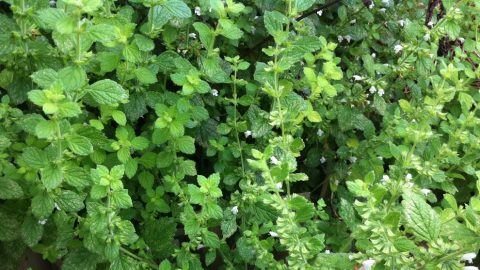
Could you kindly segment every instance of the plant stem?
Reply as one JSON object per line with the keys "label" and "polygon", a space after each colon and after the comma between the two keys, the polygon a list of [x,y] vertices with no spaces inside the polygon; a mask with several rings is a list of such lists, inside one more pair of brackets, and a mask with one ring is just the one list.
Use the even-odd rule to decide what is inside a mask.
{"label": "plant stem", "polygon": [[236,140],[238,145],[240,154],[241,162],[242,173],[242,177],[245,178],[245,167],[244,162],[243,151],[239,136],[238,128],[237,115],[237,105],[238,101],[237,96],[237,89],[236,85],[237,79],[237,71],[235,68],[234,74],[233,89],[234,109],[234,127]]}

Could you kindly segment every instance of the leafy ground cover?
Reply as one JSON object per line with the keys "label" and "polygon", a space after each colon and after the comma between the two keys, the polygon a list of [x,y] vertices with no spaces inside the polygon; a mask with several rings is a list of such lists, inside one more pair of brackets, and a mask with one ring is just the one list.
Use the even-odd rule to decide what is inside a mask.
{"label": "leafy ground cover", "polygon": [[374,0],[279,0],[128,0],[0,0],[0,251],[2,269],[14,269],[27,248],[67,270],[88,269],[130,270],[135,269],[411,269],[476,270],[479,263],[475,259],[480,247],[480,122],[478,110],[480,81],[479,0],[424,0],[420,1]]}

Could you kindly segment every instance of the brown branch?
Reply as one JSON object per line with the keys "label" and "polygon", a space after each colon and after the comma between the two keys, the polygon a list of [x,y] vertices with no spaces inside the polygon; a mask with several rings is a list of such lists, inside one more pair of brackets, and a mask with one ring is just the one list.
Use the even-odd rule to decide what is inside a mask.
{"label": "brown branch", "polygon": [[333,0],[333,1],[320,6],[308,12],[307,12],[296,18],[297,21],[299,21],[311,15],[316,13],[321,10],[325,9],[331,6],[341,2],[343,0]]}

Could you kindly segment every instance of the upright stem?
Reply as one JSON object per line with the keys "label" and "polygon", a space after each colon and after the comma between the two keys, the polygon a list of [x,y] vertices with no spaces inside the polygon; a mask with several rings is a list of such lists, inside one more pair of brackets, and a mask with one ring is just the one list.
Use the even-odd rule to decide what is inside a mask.
{"label": "upright stem", "polygon": [[235,70],[234,73],[233,89],[234,109],[234,127],[236,140],[239,148],[241,161],[242,175],[243,178],[245,178],[245,170],[243,152],[239,136],[238,128],[237,115],[237,105],[238,101],[237,96],[237,90],[236,86],[237,80],[237,70]]}

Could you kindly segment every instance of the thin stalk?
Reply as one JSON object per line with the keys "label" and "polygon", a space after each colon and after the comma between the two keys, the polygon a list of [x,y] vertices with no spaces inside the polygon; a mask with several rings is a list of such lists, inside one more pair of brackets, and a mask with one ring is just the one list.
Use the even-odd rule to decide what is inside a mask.
{"label": "thin stalk", "polygon": [[239,136],[238,128],[237,113],[237,105],[238,101],[237,96],[237,89],[236,85],[237,79],[237,70],[235,70],[234,73],[233,89],[234,109],[234,127],[236,140],[239,148],[241,161],[242,175],[243,178],[245,178],[245,167],[244,162],[243,151]]}
{"label": "thin stalk", "polygon": [[127,255],[136,260],[139,261],[146,263],[148,266],[154,269],[158,269],[158,265],[152,262],[148,261],[143,258],[138,256],[126,249],[122,247],[120,247],[120,251],[126,255]]}

